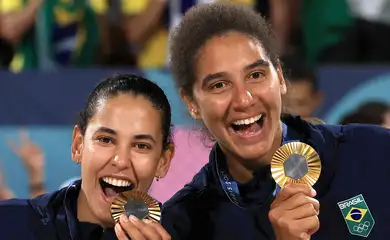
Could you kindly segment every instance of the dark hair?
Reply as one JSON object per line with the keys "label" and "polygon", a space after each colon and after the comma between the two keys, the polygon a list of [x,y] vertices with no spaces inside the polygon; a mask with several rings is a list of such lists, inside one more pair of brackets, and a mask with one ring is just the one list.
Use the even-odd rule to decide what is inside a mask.
{"label": "dark hair", "polygon": [[361,105],[353,112],[348,114],[341,119],[340,124],[358,123],[361,124],[370,124],[379,125],[383,124],[384,120],[384,116],[389,110],[390,112],[390,106],[384,103],[380,102],[376,102],[372,101],[374,102],[368,102]]}
{"label": "dark hair", "polygon": [[173,143],[172,133],[171,128],[172,128],[171,119],[171,108],[167,97],[162,89],[158,85],[151,81],[140,76],[124,74],[125,75],[118,75],[110,77],[106,79],[97,85],[89,96],[86,104],[83,110],[80,112],[77,124],[80,128],[83,135],[84,135],[89,121],[94,115],[100,100],[112,98],[121,94],[126,94],[141,95],[150,101],[156,109],[160,111],[161,113],[163,140],[163,148],[166,149],[168,145]]}
{"label": "dark hair", "polygon": [[195,6],[188,10],[177,27],[172,32],[169,42],[171,70],[175,80],[176,87],[183,90],[188,96],[192,96],[192,89],[195,79],[194,69],[197,54],[204,44],[208,40],[215,36],[224,34],[231,31],[236,31],[247,35],[262,44],[268,55],[271,61],[275,66],[279,64],[278,56],[279,56],[274,36],[263,17],[250,8],[242,5],[229,3],[215,3],[211,4],[200,4]]}
{"label": "dark hair", "polygon": [[319,91],[319,85],[315,69],[313,67],[306,63],[304,59],[297,56],[290,56],[282,58],[283,67],[284,69],[285,75],[289,83],[304,82],[306,82],[310,84],[312,88],[312,91],[315,92]]}

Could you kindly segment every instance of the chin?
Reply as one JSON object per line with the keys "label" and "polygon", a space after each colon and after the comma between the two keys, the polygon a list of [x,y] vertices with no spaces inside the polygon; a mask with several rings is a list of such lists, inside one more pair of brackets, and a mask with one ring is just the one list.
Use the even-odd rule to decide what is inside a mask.
{"label": "chin", "polygon": [[245,146],[237,146],[235,151],[238,156],[246,161],[251,161],[260,163],[264,164],[267,163],[263,160],[262,159],[266,156],[270,149],[270,148],[267,147],[267,148],[261,144],[255,144],[257,145]]}
{"label": "chin", "polygon": [[99,222],[99,225],[101,225],[105,227],[113,227],[115,224],[113,218],[112,220],[111,212],[109,211],[103,211],[103,209],[99,209],[101,210],[97,212],[94,212],[94,214]]}

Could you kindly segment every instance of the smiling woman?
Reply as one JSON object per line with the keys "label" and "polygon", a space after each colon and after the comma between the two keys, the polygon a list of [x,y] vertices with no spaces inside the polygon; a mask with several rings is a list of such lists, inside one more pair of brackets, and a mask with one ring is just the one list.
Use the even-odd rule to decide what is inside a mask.
{"label": "smiling woman", "polygon": [[[389,224],[390,208],[383,208],[384,195],[389,198],[389,193],[378,188],[378,181],[388,186],[390,180],[388,155],[388,147],[390,143],[390,132],[384,128],[369,126],[331,126],[312,119],[311,123],[291,115],[282,116],[282,97],[287,91],[282,66],[279,62],[276,41],[265,20],[258,14],[249,8],[227,3],[200,4],[188,11],[170,37],[171,68],[178,90],[192,117],[203,122],[216,141],[209,157],[209,163],[204,166],[191,182],[164,204],[162,214],[162,224],[174,239],[230,240],[275,239],[279,240],[318,239],[355,239],[369,236],[373,239],[380,239],[390,234]],[[296,183],[285,185],[280,182],[281,176],[290,175],[293,182],[304,182],[306,177],[293,172],[305,172],[306,163],[311,169],[307,176],[312,174],[313,162],[320,163],[322,170],[315,170],[320,176],[309,185]],[[300,152],[306,152],[305,157],[286,162],[271,169],[271,161],[296,155],[295,145],[308,145]],[[358,207],[361,213],[358,218],[351,217],[349,213]],[[355,202],[346,207],[341,202]],[[376,159],[374,163],[367,159]],[[294,171],[287,171],[291,166]],[[357,202],[362,204],[353,206]]]}
{"label": "smiling woman", "polygon": [[169,168],[174,151],[171,133],[171,109],[167,98],[163,91],[154,83],[141,77],[130,75],[118,75],[101,82],[91,93],[74,129],[71,150],[72,158],[76,163],[81,165],[81,180],[74,183],[56,192],[43,195],[34,199],[5,201],[0,204],[1,221],[19,222],[17,227],[8,227],[2,230],[2,237],[20,239],[44,239],[57,239],[57,235],[64,239],[128,239],[169,239],[170,237],[160,224],[147,221],[142,221],[133,216],[128,217],[123,216],[116,225],[111,215],[110,207],[115,198],[122,192],[133,189],[146,193],[151,185],[154,178],[161,178],[165,176]]}

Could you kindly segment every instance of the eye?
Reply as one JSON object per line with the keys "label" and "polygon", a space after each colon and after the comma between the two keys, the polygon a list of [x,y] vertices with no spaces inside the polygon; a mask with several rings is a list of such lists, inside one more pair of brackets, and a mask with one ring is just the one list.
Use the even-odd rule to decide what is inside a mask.
{"label": "eye", "polygon": [[114,142],[114,140],[112,138],[103,136],[101,137],[97,137],[97,141],[100,143],[105,144],[113,144]]}
{"label": "eye", "polygon": [[254,79],[258,79],[263,77],[266,75],[262,72],[260,71],[257,71],[253,72],[249,74],[249,78]]}
{"label": "eye", "polygon": [[151,149],[151,146],[149,144],[143,143],[138,143],[134,144],[134,146],[135,147],[141,150],[146,150]]}
{"label": "eye", "polygon": [[223,88],[225,86],[224,83],[220,82],[216,83],[214,86],[213,84],[213,88],[220,89],[218,88]]}

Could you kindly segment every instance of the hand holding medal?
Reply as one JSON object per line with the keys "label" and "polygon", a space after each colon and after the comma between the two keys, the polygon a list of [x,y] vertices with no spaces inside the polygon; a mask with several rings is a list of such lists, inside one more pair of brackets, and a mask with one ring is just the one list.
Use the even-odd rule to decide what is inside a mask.
{"label": "hand holding medal", "polygon": [[319,211],[319,202],[313,197],[317,194],[312,187],[319,178],[321,171],[321,162],[319,156],[315,150],[307,144],[300,142],[290,142],[279,148],[275,153],[271,162],[271,172],[275,182],[282,188],[276,196],[271,206],[269,217],[277,239],[280,240],[289,239],[310,239],[310,236],[319,229],[319,221],[318,217]]}
{"label": "hand holding medal", "polygon": [[136,190],[130,190],[132,191],[121,192],[111,205],[111,213],[113,218],[116,223],[115,230],[118,239],[128,239],[129,237],[134,240],[145,239],[171,239],[170,235],[165,230],[160,224],[161,212],[160,206],[157,201],[147,194]]}

